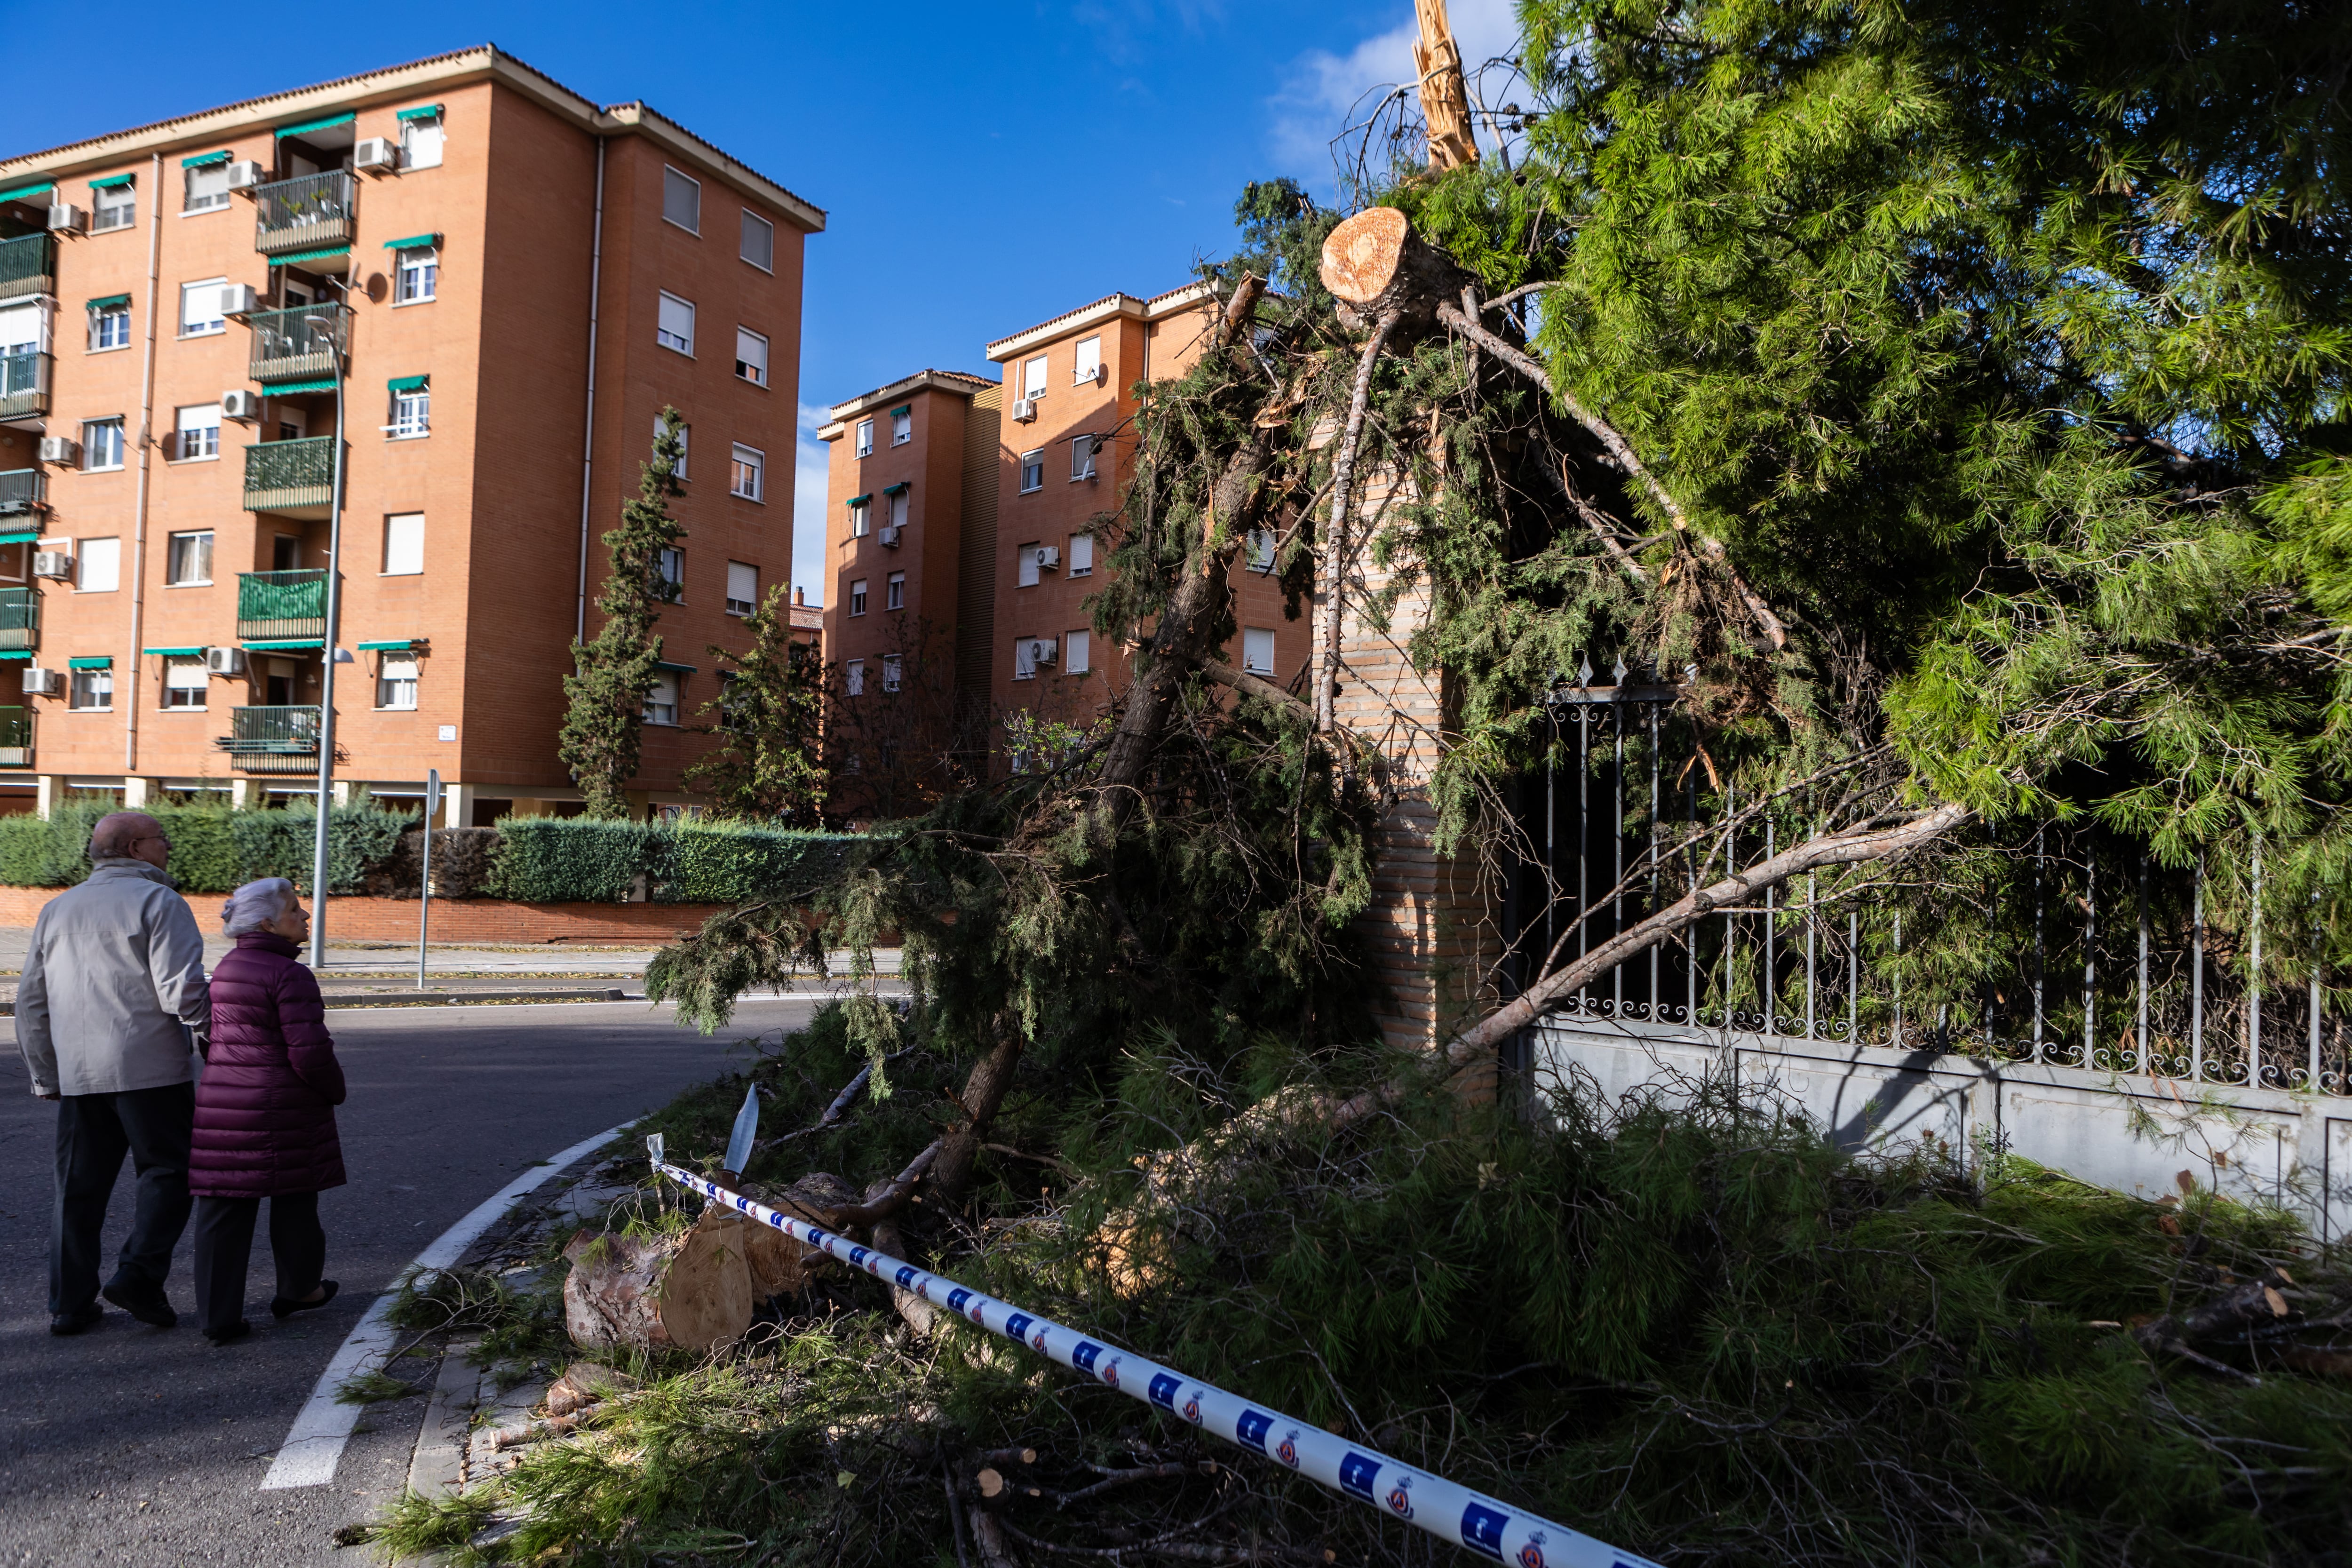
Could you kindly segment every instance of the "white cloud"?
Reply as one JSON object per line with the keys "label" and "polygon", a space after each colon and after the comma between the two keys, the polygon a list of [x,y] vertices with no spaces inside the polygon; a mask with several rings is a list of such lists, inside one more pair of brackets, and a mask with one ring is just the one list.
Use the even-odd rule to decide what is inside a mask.
{"label": "white cloud", "polygon": [[816,438],[814,431],[826,421],[826,407],[803,403],[799,406],[795,456],[792,580],[794,585],[804,590],[810,605],[822,605],[830,584],[830,574],[825,570],[829,445]]}
{"label": "white cloud", "polygon": [[[1341,55],[1320,49],[1309,50],[1292,64],[1288,79],[1272,100],[1271,152],[1279,167],[1328,192],[1335,177],[1329,141],[1373,105],[1365,96],[1379,88],[1413,81],[1412,48],[1418,31],[1410,3],[1393,7],[1401,19],[1390,29],[1363,39]],[[1513,0],[1449,0],[1448,16],[1466,68],[1475,74],[1488,58],[1515,55],[1520,35]],[[1489,140],[1485,126],[1480,127],[1482,145]],[[1499,88],[1503,78],[1499,72],[1490,79]]]}

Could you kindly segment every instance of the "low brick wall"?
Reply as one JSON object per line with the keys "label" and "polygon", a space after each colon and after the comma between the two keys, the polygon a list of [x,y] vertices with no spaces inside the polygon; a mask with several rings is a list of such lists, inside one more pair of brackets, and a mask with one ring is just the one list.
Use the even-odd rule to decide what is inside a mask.
{"label": "low brick wall", "polygon": [[[698,930],[705,919],[726,906],[674,904],[529,904],[487,900],[436,900],[432,909],[432,941],[437,945],[597,943],[651,945]],[[331,898],[327,931],[331,941],[415,942],[417,933],[418,900],[350,896]],[[0,926],[29,927],[47,902],[66,889],[0,887]],[[218,931],[225,897],[217,894],[192,894],[187,900],[206,933]]]}

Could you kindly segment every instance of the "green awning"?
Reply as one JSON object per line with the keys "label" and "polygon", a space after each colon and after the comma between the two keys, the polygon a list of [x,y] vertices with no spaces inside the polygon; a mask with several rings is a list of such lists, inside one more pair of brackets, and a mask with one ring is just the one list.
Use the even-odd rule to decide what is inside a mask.
{"label": "green awning", "polygon": [[348,255],[351,249],[349,243],[271,258],[268,263],[274,267],[281,267]]}
{"label": "green awning", "polygon": [[128,173],[89,181],[89,187],[93,190],[101,190],[118,188],[131,185],[135,180],[135,174]]}
{"label": "green awning", "polygon": [[892,417],[911,413],[911,405],[904,405],[890,410],[889,413]]}
{"label": "green awning", "polygon": [[29,660],[33,655],[28,651],[0,651],[0,660]]}
{"label": "green awning", "polygon": [[201,167],[227,162],[233,156],[230,151],[223,150],[182,159],[182,167]]}
{"label": "green awning", "polygon": [[390,640],[362,641],[355,646],[359,651],[407,651],[416,647],[417,638],[402,638]]}
{"label": "green awning", "polygon": [[870,493],[849,499],[845,504],[852,507],[866,504],[872,498]]}
{"label": "green awning", "polygon": [[334,378],[324,378],[264,385],[263,391],[269,396],[334,391],[336,384]]}
{"label": "green awning", "polygon": [[37,542],[40,535],[35,531],[14,531],[0,532],[0,544]]}
{"label": "green awning", "polygon": [[112,663],[111,656],[71,657],[68,662],[68,668],[74,669],[109,668]]}
{"label": "green awning", "polygon": [[274,132],[274,137],[280,139],[300,135],[352,122],[357,118],[354,111],[347,111],[342,113],[278,128]]}
{"label": "green awning", "polygon": [[908,482],[904,481],[886,487],[882,493],[886,495],[896,495],[907,490],[909,487]]}
{"label": "green awning", "polygon": [[694,665],[664,661],[656,661],[656,668],[677,673],[695,673],[698,668]]}
{"label": "green awning", "polygon": [[257,651],[270,651],[319,648],[323,647],[323,638],[309,638],[305,639],[284,639],[246,642],[241,645],[245,649]]}
{"label": "green awning", "polygon": [[173,657],[185,657],[201,656],[206,651],[203,646],[184,647],[146,647],[142,652],[147,656]]}
{"label": "green awning", "polygon": [[385,242],[383,248],[398,250],[406,249],[437,247],[440,237],[437,232],[430,232]]}
{"label": "green awning", "polygon": [[394,393],[425,389],[429,384],[429,374],[414,375],[393,378],[387,383],[388,390]]}
{"label": "green awning", "polygon": [[399,110],[395,116],[396,120],[403,122],[418,120],[442,117],[444,105],[438,103]]}
{"label": "green awning", "polygon": [[56,188],[53,181],[45,180],[0,191],[0,202],[23,200],[52,192]]}
{"label": "green awning", "polygon": [[94,310],[103,310],[117,306],[128,306],[132,297],[127,293],[113,295],[93,298],[87,301],[87,309]]}

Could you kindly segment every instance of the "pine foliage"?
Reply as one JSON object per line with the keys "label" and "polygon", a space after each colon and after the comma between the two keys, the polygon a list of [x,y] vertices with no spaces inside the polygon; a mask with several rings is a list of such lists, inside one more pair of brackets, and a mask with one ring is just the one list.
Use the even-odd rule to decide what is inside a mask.
{"label": "pine foliage", "polygon": [[708,791],[718,816],[803,827],[823,825],[827,777],[823,763],[824,675],[816,648],[793,641],[787,589],[779,583],[743,624],[751,644],[740,654],[711,644],[708,651],[721,664],[719,692],[698,710],[718,743],[683,775],[688,788]]}

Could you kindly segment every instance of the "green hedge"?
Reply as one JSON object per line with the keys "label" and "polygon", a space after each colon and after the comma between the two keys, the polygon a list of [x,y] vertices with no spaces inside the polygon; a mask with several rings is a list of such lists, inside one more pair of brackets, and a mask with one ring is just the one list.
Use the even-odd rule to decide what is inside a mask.
{"label": "green hedge", "polygon": [[740,903],[781,893],[804,893],[843,868],[856,839],[851,836],[735,826],[697,826],[666,835],[670,839],[667,872],[654,894],[659,901],[685,903]]}
{"label": "green hedge", "polygon": [[555,818],[509,818],[500,820],[489,890],[496,896],[524,902],[618,902],[630,900],[642,882],[643,897],[664,903],[740,903],[782,892],[803,892],[845,864],[855,837],[730,825],[669,826],[641,823]]}
{"label": "green hedge", "polygon": [[[315,838],[315,811],[307,800],[282,809],[236,812],[224,805],[159,805],[149,809],[173,842],[170,869],[186,893],[224,893],[257,878],[283,875],[307,894],[310,889]],[[73,797],[58,804],[48,819],[25,816],[0,818],[0,885],[53,887],[75,885],[88,876],[87,843],[96,821],[120,805],[106,797]],[[329,890],[339,895],[359,891],[370,868],[391,856],[401,834],[416,821],[412,815],[359,804],[330,810]]]}

